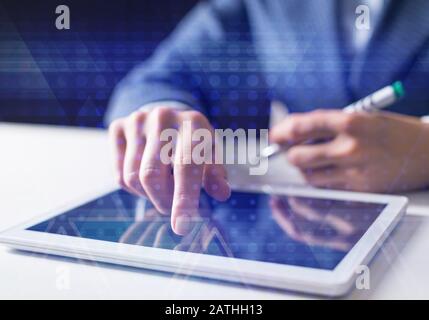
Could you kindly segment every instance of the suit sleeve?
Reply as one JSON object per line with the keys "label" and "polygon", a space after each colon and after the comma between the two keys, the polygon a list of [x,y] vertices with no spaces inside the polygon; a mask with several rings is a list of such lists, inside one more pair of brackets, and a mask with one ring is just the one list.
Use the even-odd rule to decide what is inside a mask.
{"label": "suit sleeve", "polygon": [[210,104],[210,93],[205,83],[210,81],[210,70],[207,66],[211,63],[213,56],[219,57],[227,42],[232,40],[227,38],[232,34],[246,32],[247,25],[243,18],[244,13],[242,1],[226,0],[203,2],[196,6],[178,26],[174,32],[161,44],[149,59],[135,68],[118,84],[113,93],[106,116],[106,125],[117,118],[125,116],[138,109],[145,104],[161,101],[176,101],[182,103],[204,113]]}

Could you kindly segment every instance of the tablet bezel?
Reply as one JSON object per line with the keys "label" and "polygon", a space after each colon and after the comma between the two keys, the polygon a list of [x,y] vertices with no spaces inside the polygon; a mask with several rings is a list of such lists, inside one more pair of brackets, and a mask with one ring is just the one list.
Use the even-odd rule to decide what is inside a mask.
{"label": "tablet bezel", "polygon": [[272,193],[296,196],[386,204],[385,208],[361,238],[333,270],[326,270],[225,257],[147,247],[33,231],[26,229],[77,207],[115,190],[117,188],[108,188],[74,200],[60,208],[57,208],[27,222],[12,228],[0,234],[0,241],[14,248],[44,253],[150,269],[198,276],[264,286],[332,296],[343,295],[349,290],[356,276],[356,271],[359,266],[367,264],[405,212],[408,201],[406,197],[388,195],[360,193],[292,186],[252,185],[236,185],[232,187],[235,191]]}

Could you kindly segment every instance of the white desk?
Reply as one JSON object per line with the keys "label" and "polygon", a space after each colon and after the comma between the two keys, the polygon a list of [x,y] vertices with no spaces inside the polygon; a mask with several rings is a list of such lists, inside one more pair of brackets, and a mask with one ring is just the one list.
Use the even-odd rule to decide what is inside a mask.
{"label": "white desk", "polygon": [[[69,129],[50,127],[0,124],[0,230],[4,230],[65,202],[94,190],[114,183],[112,179],[109,150],[105,132],[98,130]],[[78,262],[60,258],[51,258],[12,251],[0,245],[0,299],[9,298],[84,298],[177,299],[267,299],[309,298],[313,297],[287,292],[243,286],[221,282],[175,276],[163,273],[120,267]],[[429,192],[411,195],[411,205],[406,218],[371,264],[371,291],[354,291],[346,298],[429,298]],[[57,286],[67,275],[69,287]]]}

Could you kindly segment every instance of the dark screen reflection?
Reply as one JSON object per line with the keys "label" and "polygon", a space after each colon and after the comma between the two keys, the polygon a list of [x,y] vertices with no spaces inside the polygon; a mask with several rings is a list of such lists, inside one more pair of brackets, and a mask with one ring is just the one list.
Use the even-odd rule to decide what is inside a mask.
{"label": "dark screen reflection", "polygon": [[139,199],[124,191],[119,190],[34,226],[30,227],[29,230],[136,245],[194,252],[254,260],[323,269],[333,269],[361,237],[385,207],[380,204],[285,196],[273,196],[257,193],[233,192],[228,202],[221,203],[209,198],[206,194],[202,194],[200,202],[200,216],[195,218],[193,231],[184,237],[174,234],[170,226],[170,218],[159,214],[147,200]]}

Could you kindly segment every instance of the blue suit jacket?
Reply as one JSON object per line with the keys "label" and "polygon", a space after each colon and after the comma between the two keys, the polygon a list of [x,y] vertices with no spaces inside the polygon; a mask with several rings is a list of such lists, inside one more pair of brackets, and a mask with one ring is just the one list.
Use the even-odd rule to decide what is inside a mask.
{"label": "blue suit jacket", "polygon": [[112,97],[107,117],[107,122],[130,113],[146,103],[162,100],[175,100],[183,102],[206,113],[216,127],[248,127],[258,128],[267,127],[270,101],[274,99],[283,101],[292,112],[301,112],[319,108],[341,108],[357,99],[397,80],[403,80],[407,92],[406,97],[389,110],[420,117],[429,114],[429,0],[393,0],[376,28],[374,36],[364,51],[356,55],[349,53],[339,19],[338,0],[311,1],[306,0],[216,0],[199,4],[180,24],[170,37],[162,43],[151,58],[134,69],[117,87]]}

